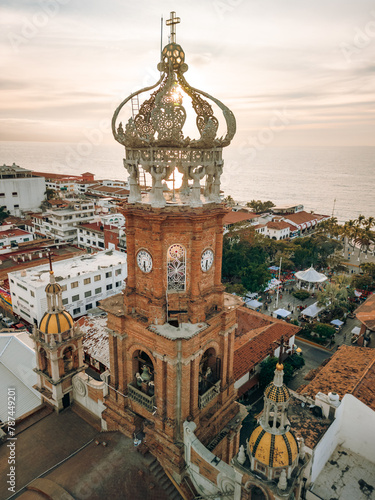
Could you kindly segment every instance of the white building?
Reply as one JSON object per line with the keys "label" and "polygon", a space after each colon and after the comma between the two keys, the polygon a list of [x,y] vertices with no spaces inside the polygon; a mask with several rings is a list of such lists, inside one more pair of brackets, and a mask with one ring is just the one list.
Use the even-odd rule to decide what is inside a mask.
{"label": "white building", "polygon": [[107,225],[116,226],[121,228],[125,226],[125,217],[120,213],[113,213],[106,215],[102,215],[100,218],[103,225]]}
{"label": "white building", "polygon": [[23,230],[16,227],[12,227],[8,229],[8,225],[3,231],[4,226],[0,226],[0,253],[8,252],[13,248],[18,247],[18,244],[22,242],[32,241],[34,237],[33,238],[33,234]]}
{"label": "white building", "polygon": [[48,209],[45,213],[46,218],[44,219],[39,231],[47,236],[56,240],[71,242],[77,242],[77,231],[76,226],[82,223],[88,223],[94,221],[95,211],[95,207],[93,202],[87,200],[83,201],[78,201],[71,202],[68,207]]}
{"label": "white building", "polygon": [[[62,286],[62,293],[63,303],[67,311],[75,318],[86,314],[90,309],[95,308],[100,300],[120,292],[124,286],[124,280],[127,275],[127,255],[118,251],[112,250],[72,258],[54,263],[53,267],[56,281]],[[8,274],[13,311],[18,315],[30,323],[39,323],[47,307],[45,288],[49,280],[49,266],[44,265],[14,272]]]}
{"label": "white building", "polygon": [[38,210],[45,197],[46,186],[44,178],[33,176],[31,171],[21,168],[14,163],[10,166],[4,165],[0,167],[0,206],[5,205],[7,209],[12,215],[19,216],[22,211],[31,211]]}

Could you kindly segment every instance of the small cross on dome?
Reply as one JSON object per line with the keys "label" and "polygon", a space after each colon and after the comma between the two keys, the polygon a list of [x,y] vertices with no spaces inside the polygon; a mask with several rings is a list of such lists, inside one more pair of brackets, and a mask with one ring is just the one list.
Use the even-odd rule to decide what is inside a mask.
{"label": "small cross on dome", "polygon": [[175,25],[181,22],[179,17],[176,17],[176,12],[172,11],[171,14],[171,18],[167,20],[166,21],[166,25],[171,27],[170,30],[170,43],[176,43],[176,32]]}

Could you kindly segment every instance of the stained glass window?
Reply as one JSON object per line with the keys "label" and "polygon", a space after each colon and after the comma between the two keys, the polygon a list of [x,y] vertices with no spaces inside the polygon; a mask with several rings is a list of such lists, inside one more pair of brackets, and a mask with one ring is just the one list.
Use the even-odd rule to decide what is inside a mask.
{"label": "stained glass window", "polygon": [[186,284],[186,269],[185,250],[183,246],[179,244],[173,244],[168,250],[167,264],[168,290],[184,291]]}

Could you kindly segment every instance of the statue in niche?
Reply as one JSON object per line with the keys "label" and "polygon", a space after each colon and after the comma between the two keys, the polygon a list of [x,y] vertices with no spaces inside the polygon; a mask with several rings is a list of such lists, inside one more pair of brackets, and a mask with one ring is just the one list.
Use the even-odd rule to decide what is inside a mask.
{"label": "statue in niche", "polygon": [[205,167],[189,167],[189,178],[193,179],[193,183],[192,190],[190,198],[190,206],[202,206],[202,203],[200,195],[200,191],[201,187],[200,184],[200,180],[204,177],[205,173]]}
{"label": "statue in niche", "polygon": [[163,188],[162,181],[166,176],[166,167],[152,166],[150,172],[152,177],[153,183],[151,194],[151,206],[156,207],[161,207],[165,206],[166,202],[163,193]]}
{"label": "statue in niche", "polygon": [[127,170],[129,174],[129,188],[130,192],[128,202],[131,203],[135,203],[141,201],[141,192],[138,180],[139,175],[138,172],[138,167],[136,164],[128,162],[124,158],[124,166]]}

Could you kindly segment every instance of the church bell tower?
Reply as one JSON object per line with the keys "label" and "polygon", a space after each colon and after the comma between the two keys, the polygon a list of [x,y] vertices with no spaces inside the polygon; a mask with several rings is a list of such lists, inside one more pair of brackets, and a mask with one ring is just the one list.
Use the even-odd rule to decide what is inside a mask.
{"label": "church bell tower", "polygon": [[[188,69],[182,47],[176,43],[176,24],[180,22],[173,11],[167,23],[171,28],[170,43],[164,47],[158,69],[161,75],[158,82],[127,97],[115,111],[112,122],[114,139],[125,147],[124,166],[129,174],[130,196],[123,209],[126,221],[128,278],[123,296],[104,300],[101,307],[108,312],[108,326],[112,331],[110,338],[110,381],[104,416],[109,430],[120,430],[131,437],[143,431],[145,444],[177,481],[181,479],[184,467],[183,422],[192,419],[197,425],[196,436],[214,453],[228,462],[238,450],[239,422],[233,376],[233,357],[236,314],[234,306],[225,300],[221,277],[223,230],[223,218],[227,211],[220,198],[220,179],[223,169],[222,148],[230,144],[235,133],[236,125],[233,113],[217,99],[191,86],[184,77]],[[129,119],[124,127],[118,120],[126,104],[147,94],[137,113]],[[184,105],[190,105],[196,137],[192,139],[186,135],[185,126],[188,114]],[[149,191],[141,187],[144,171],[153,181]],[[218,136],[219,120],[214,114],[214,107],[222,116],[223,135]],[[181,185],[177,188],[175,180],[180,179]]]}

